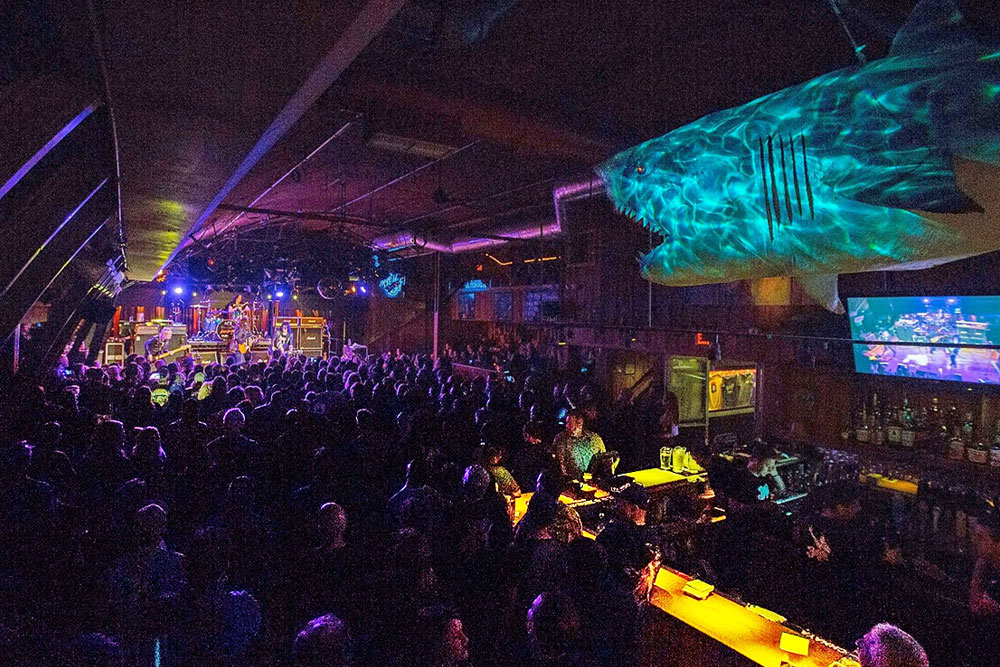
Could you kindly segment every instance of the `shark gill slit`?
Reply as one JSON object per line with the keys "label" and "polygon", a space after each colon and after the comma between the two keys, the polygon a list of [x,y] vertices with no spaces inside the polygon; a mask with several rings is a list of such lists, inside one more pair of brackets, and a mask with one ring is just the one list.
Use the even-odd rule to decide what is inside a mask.
{"label": "shark gill slit", "polygon": [[779,200],[777,190],[777,185],[773,149],[773,137],[769,136],[768,143],[768,161],[770,170],[772,202],[776,221],[780,227],[782,222]]}
{"label": "shark gill slit", "polygon": [[774,238],[773,229],[773,219],[767,183],[767,168],[765,151],[762,139],[759,137],[761,168],[761,177],[763,188],[763,195],[768,222],[769,236],[772,242]]}
{"label": "shark gill slit", "polygon": [[802,217],[803,213],[802,203],[796,162],[796,158],[794,146],[794,139],[790,134],[789,141],[791,160],[793,180],[799,216]]}
{"label": "shark gill slit", "polygon": [[782,175],[784,190],[784,195],[787,213],[789,222],[791,223],[793,217],[786,166],[785,149],[783,139],[779,134],[779,143]]}
{"label": "shark gill slit", "polygon": [[802,157],[805,185],[807,194],[807,198],[810,212],[810,218],[815,221],[814,207],[814,203],[809,176],[808,167],[806,156],[806,142],[804,134],[800,136],[802,147]]}

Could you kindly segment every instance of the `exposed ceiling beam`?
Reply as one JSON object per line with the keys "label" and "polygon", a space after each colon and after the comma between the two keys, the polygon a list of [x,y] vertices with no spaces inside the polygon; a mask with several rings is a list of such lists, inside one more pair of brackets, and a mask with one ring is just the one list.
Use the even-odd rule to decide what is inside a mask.
{"label": "exposed ceiling beam", "polygon": [[373,222],[360,216],[344,215],[319,212],[300,212],[266,208],[220,204],[217,208],[218,210],[242,213],[265,215],[314,221],[337,223],[348,223],[361,226],[378,227],[386,227],[382,224]]}
{"label": "exposed ceiling beam", "polygon": [[340,76],[349,65],[405,4],[406,0],[370,0],[361,10],[354,20],[307,78],[299,89],[285,105],[211,202],[206,206],[188,232],[187,236],[171,253],[161,269],[170,263],[184,247],[193,241],[195,235],[234,188],[278,141]]}

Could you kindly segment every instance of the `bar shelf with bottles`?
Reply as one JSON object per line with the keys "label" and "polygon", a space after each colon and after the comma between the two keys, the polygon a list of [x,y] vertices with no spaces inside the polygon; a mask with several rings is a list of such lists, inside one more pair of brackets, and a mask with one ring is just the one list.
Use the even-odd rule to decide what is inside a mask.
{"label": "bar shelf with bottles", "polygon": [[862,395],[850,419],[844,421],[841,433],[841,447],[859,453],[864,464],[875,469],[885,469],[888,477],[895,479],[908,479],[916,485],[934,475],[941,476],[955,475],[964,484],[982,493],[994,496],[1000,483],[1000,419],[990,428],[988,403],[984,400],[944,401],[935,396],[915,401],[903,393],[886,399],[884,394],[874,391]]}

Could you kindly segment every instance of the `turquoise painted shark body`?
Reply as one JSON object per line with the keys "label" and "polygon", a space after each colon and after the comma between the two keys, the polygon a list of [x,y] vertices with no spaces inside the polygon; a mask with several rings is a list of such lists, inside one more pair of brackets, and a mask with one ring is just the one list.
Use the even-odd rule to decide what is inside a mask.
{"label": "turquoise painted shark body", "polygon": [[1000,53],[981,48],[962,30],[961,17],[950,0],[923,0],[896,37],[888,57],[859,67],[837,71],[706,117],[616,155],[597,169],[616,208],[661,235],[665,241],[642,259],[642,271],[649,280],[666,285],[680,286],[787,275],[805,277],[862,271],[922,268],[1000,248],[1000,225],[978,195],[956,182],[955,157],[984,166],[1000,164]]}

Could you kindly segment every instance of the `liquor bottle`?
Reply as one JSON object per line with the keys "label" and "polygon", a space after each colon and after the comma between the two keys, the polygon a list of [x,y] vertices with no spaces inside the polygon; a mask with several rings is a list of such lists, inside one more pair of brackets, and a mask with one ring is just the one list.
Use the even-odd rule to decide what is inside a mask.
{"label": "liquor bottle", "polygon": [[901,445],[902,425],[900,417],[900,410],[894,405],[889,407],[888,417],[886,431],[886,438],[890,447],[898,447]]}
{"label": "liquor bottle", "polygon": [[930,448],[930,437],[931,431],[930,420],[930,416],[927,406],[920,409],[915,418],[915,436],[914,449],[926,449]]}
{"label": "liquor bottle", "polygon": [[990,448],[989,463],[990,467],[995,468],[1000,468],[1000,443],[996,443]]}
{"label": "liquor bottle", "polygon": [[870,439],[873,446],[878,447],[884,446],[886,438],[885,424],[882,412],[878,402],[878,394],[873,394],[873,413],[871,417],[873,422]]}
{"label": "liquor bottle", "polygon": [[1000,468],[1000,420],[998,420],[996,426],[994,443],[990,451],[990,457],[989,462],[991,467]]}
{"label": "liquor bottle", "polygon": [[962,426],[963,436],[967,446],[973,444],[974,438],[974,430],[973,415],[971,411],[966,411]]}
{"label": "liquor bottle", "polygon": [[909,404],[908,398],[904,395],[902,407],[900,411],[900,423],[901,427],[900,436],[900,444],[902,448],[912,450],[915,446],[916,436],[913,411]]}
{"label": "liquor bottle", "polygon": [[967,449],[966,455],[969,461],[981,465],[985,465],[989,462],[990,454],[990,447],[981,441],[979,441]]}
{"label": "liquor bottle", "polygon": [[965,443],[962,434],[962,430],[960,426],[955,426],[952,432],[952,435],[948,442],[947,458],[954,460],[963,460],[965,457]]}
{"label": "liquor bottle", "polygon": [[855,436],[858,443],[867,444],[870,439],[870,432],[868,424],[869,420],[866,403],[864,403],[858,417],[857,426]]}

